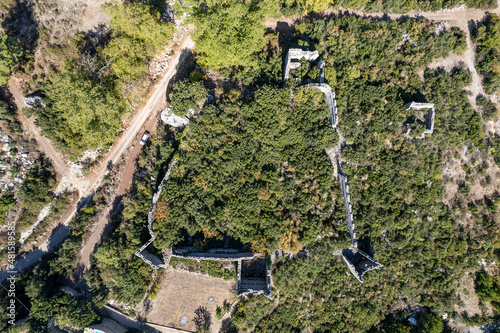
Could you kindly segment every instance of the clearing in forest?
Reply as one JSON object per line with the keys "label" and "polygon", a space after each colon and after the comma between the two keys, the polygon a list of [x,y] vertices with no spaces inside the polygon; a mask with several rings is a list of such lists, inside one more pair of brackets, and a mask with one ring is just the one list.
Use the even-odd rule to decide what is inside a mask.
{"label": "clearing in forest", "polygon": [[[217,306],[222,307],[225,300],[231,302],[235,295],[235,281],[226,281],[222,279],[179,271],[169,268],[164,274],[162,278],[157,296],[152,302],[145,321],[149,322],[190,331],[196,331],[196,326],[193,320],[196,316],[195,311],[201,307],[206,309],[206,313],[210,314],[212,323],[211,327],[213,332],[219,332],[221,321],[215,316]],[[179,325],[183,317],[187,317],[187,323],[183,326]]]}

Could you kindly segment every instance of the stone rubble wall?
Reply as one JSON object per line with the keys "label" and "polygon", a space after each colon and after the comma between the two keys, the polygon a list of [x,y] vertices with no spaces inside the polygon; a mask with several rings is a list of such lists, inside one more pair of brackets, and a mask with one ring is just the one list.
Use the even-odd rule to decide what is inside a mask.
{"label": "stone rubble wall", "polygon": [[171,163],[165,175],[153,196],[152,203],[148,215],[148,230],[151,237],[139,250],[134,253],[140,258],[154,269],[164,268],[168,268],[168,263],[158,263],[162,261],[157,257],[149,253],[146,249],[155,239],[156,237],[153,230],[153,218],[154,210],[161,194],[163,188],[163,184],[167,181],[174,166],[176,165],[177,161],[175,158]]}
{"label": "stone rubble wall", "polygon": [[161,112],[161,120],[168,125],[175,127],[181,127],[185,126],[189,123],[189,119],[186,117],[181,117],[174,114],[172,110],[172,107],[169,106]]}

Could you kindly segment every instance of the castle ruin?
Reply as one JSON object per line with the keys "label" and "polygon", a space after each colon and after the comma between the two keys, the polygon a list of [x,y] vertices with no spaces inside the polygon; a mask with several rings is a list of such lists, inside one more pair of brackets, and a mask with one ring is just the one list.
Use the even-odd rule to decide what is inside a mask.
{"label": "castle ruin", "polygon": [[[426,134],[433,134],[435,115],[435,105],[432,103],[424,103],[410,102],[405,105],[407,111],[408,110],[413,109],[418,111],[421,110],[429,110],[422,120],[425,125],[425,129],[422,135],[414,138],[423,139]],[[405,133],[408,137],[412,137],[409,135],[410,131],[410,124],[404,122],[405,129]]]}
{"label": "castle ruin", "polygon": [[284,76],[284,80],[288,79],[290,75],[290,71],[296,69],[301,66],[300,61],[303,58],[308,61],[312,61],[316,60],[319,56],[318,51],[304,51],[300,49],[293,48],[288,51],[285,61]]}

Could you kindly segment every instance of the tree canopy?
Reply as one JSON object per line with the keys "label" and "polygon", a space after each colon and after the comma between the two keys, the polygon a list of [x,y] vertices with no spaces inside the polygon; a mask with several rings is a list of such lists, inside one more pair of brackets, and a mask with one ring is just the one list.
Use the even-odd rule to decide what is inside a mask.
{"label": "tree canopy", "polygon": [[0,85],[4,85],[9,81],[11,73],[17,64],[23,52],[22,46],[18,39],[14,38],[2,33],[0,36]]}
{"label": "tree canopy", "polygon": [[215,70],[240,66],[256,67],[257,63],[255,53],[261,50],[265,43],[264,36],[264,17],[275,14],[279,9],[277,2],[268,0],[254,0],[250,1],[240,0],[233,0],[225,1],[218,0],[207,2],[201,7],[196,0],[189,11],[191,15],[190,20],[196,26],[192,36],[196,44],[196,51],[198,55],[198,61],[201,66],[208,67]]}
{"label": "tree canopy", "polygon": [[103,147],[112,143],[121,128],[121,120],[129,109],[126,102],[114,88],[109,88],[103,85],[99,81],[75,75],[65,70],[62,74],[53,76],[50,83],[46,85],[45,90],[47,102],[47,107],[40,107],[33,111],[37,117],[36,123],[43,129],[46,135],[58,142],[62,148],[78,151]]}
{"label": "tree canopy", "polygon": [[498,93],[500,89],[500,18],[496,15],[493,14],[479,25],[473,33],[475,40],[478,44],[476,49],[477,69],[483,78],[483,83],[485,91],[489,94]]}
{"label": "tree canopy", "polygon": [[115,2],[104,4],[103,9],[111,18],[110,27],[112,30],[112,36],[111,40],[104,50],[105,54],[112,58],[112,67],[117,76],[121,79],[137,80],[148,71],[148,61],[159,51],[169,43],[174,32],[174,28],[172,24],[161,17],[161,14],[153,7],[141,2],[126,2],[119,4]]}

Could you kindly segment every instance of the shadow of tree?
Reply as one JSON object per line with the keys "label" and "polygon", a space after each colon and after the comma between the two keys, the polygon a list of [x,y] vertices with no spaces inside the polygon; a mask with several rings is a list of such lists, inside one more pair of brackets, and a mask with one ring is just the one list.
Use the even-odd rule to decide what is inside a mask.
{"label": "shadow of tree", "polygon": [[206,308],[206,307],[201,306],[195,310],[195,316],[193,320],[194,323],[196,328],[196,332],[205,333],[206,333],[210,332],[211,320],[211,315]]}
{"label": "shadow of tree", "polygon": [[31,7],[25,1],[17,1],[16,3],[9,11],[2,22],[2,27],[6,30],[8,34],[19,39],[25,50],[32,52],[36,47],[39,36],[38,29],[38,23],[34,17]]}
{"label": "shadow of tree", "polygon": [[219,331],[219,333],[237,333],[237,329],[236,328],[232,323],[230,318],[227,318],[222,321],[221,327]]}

